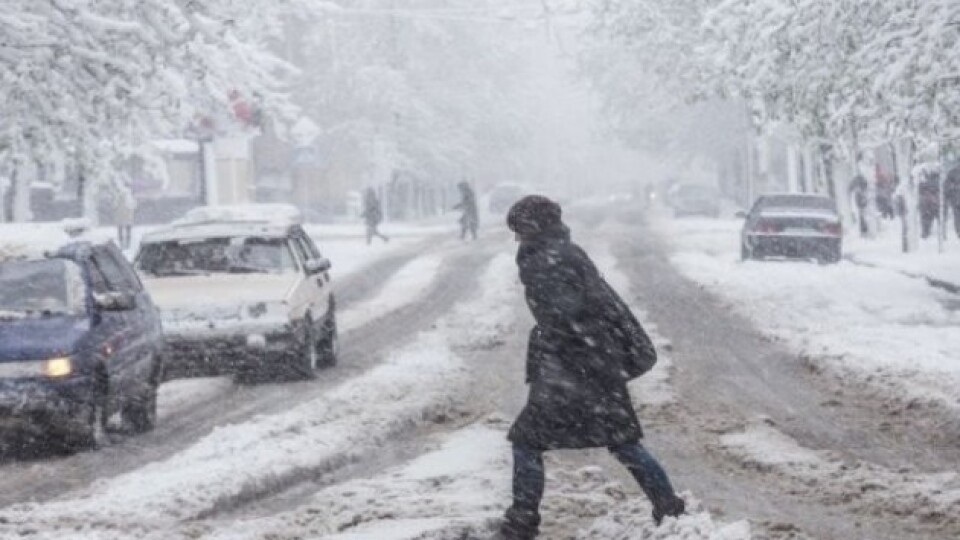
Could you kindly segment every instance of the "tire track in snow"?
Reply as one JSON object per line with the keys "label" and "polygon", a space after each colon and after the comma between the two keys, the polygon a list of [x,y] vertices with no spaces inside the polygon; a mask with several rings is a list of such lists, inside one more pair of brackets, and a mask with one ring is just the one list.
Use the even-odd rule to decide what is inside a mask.
{"label": "tire track in snow", "polygon": [[375,296],[348,306],[338,314],[338,327],[341,332],[346,333],[356,330],[376,318],[381,317],[424,298],[436,278],[444,259],[441,254],[430,254],[413,260],[404,264],[386,281]]}
{"label": "tire track in snow", "polygon": [[[478,276],[476,271],[492,256],[490,239],[467,246],[459,243],[451,249],[450,243],[441,243],[437,249],[448,257],[429,292],[431,302],[408,306],[390,315],[379,318],[341,338],[342,350],[340,367],[322,372],[317,380],[303,383],[268,384],[253,386],[225,385],[221,394],[204,396],[199,402],[184,399],[181,404],[190,405],[167,411],[168,421],[161,423],[154,432],[129,438],[95,452],[84,452],[69,457],[3,464],[0,475],[0,506],[26,501],[44,501],[75,489],[81,489],[100,479],[107,479],[136,469],[148,463],[168,458],[221,425],[244,421],[258,414],[280,412],[323,393],[336,384],[363,373],[383,360],[384,352],[408,340],[413,333],[430,327],[433,321],[474,288]],[[355,290],[381,288],[385,281],[376,279],[392,273],[391,265],[417,255],[409,253],[398,258],[393,264],[381,259],[372,265],[377,268],[359,280]]]}
{"label": "tire track in snow", "polygon": [[727,305],[676,272],[668,261],[668,250],[650,230],[635,220],[609,224],[604,234],[614,242],[615,251],[653,315],[675,343],[678,406],[654,411],[661,426],[649,434],[677,484],[694,486],[714,511],[749,517],[762,538],[863,538],[896,540],[929,538],[928,532],[882,512],[869,519],[853,519],[848,509],[824,502],[799,491],[791,485],[744,467],[727,453],[714,451],[721,435],[759,413],[774,415],[779,425],[784,425],[790,434],[815,447],[844,449],[846,454],[876,455],[910,459],[910,439],[891,439],[893,446],[885,443],[892,434],[876,432],[874,419],[879,415],[868,404],[847,394],[843,406],[832,404],[828,394],[795,355],[760,334],[749,321],[732,313]]}
{"label": "tire track in snow", "polygon": [[[379,366],[314,400],[277,415],[260,417],[241,425],[221,427],[189,449],[165,461],[97,485],[77,497],[44,505],[20,505],[0,511],[0,531],[12,534],[30,529],[36,533],[35,538],[59,538],[82,530],[85,538],[126,538],[166,530],[183,520],[199,517],[234,500],[254,498],[289,483],[300,481],[312,471],[329,470],[350,459],[356,448],[375,447],[400,432],[427,421],[449,404],[470,385],[463,366],[451,349],[447,335],[474,327],[481,312],[470,311],[469,305],[441,321],[438,330],[429,332]],[[481,282],[497,284],[496,276],[503,274],[501,264]],[[497,297],[484,311],[496,310],[502,299]],[[303,448],[312,448],[316,452],[302,452]]]}

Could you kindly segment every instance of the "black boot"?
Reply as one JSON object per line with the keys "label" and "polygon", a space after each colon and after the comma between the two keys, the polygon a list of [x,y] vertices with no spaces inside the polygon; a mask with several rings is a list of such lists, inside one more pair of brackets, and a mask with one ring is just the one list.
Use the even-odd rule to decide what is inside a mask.
{"label": "black boot", "polygon": [[535,539],[539,532],[540,517],[538,512],[511,507],[507,510],[504,520],[501,525],[498,540],[531,540]]}
{"label": "black boot", "polygon": [[659,526],[665,516],[673,517],[677,517],[685,513],[685,502],[681,497],[674,496],[667,501],[659,503],[654,506],[652,514],[654,522]]}

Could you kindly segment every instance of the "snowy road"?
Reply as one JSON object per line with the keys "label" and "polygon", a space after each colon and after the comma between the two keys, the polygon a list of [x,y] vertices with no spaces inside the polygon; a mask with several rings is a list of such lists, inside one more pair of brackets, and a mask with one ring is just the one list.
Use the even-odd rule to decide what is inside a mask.
{"label": "snowy road", "polygon": [[[392,347],[414,333],[427,327],[459,297],[471,289],[476,278],[475,270],[491,257],[489,249],[468,250],[458,243],[440,243],[425,252],[442,251],[446,256],[446,265],[434,276],[424,276],[431,285],[426,293],[432,301],[408,306],[398,310],[367,313],[362,325],[342,334],[341,360],[337,368],[324,373],[316,382],[290,384],[235,385],[226,380],[173,381],[164,385],[175,389],[161,387],[160,412],[163,419],[153,433],[129,438],[121,437],[115,444],[96,452],[89,452],[67,457],[42,456],[38,459],[17,460],[17,456],[0,457],[0,504],[45,500],[98,479],[108,478],[174,454],[219,425],[241,422],[256,415],[282,410],[321,394],[331,387],[370,368]],[[351,306],[379,296],[388,296],[391,277],[418,255],[424,255],[423,244],[417,244],[410,249],[377,261],[338,283],[338,293],[341,300],[341,313],[349,315]],[[164,396],[168,396],[173,403],[164,403]]]}
{"label": "snowy road", "polygon": [[[160,425],[154,434],[121,439],[106,449],[70,457],[4,461],[0,470],[0,537],[119,539],[137,538],[250,539],[307,537],[352,540],[487,538],[491,523],[508,502],[510,463],[504,430],[524,402],[523,359],[530,322],[516,280],[509,235],[491,230],[477,245],[436,240],[399,249],[340,280],[344,331],[341,364],[310,383],[239,386],[222,379],[170,383]],[[744,540],[748,538],[873,540],[944,539],[960,537],[960,430],[947,409],[926,402],[911,405],[891,386],[843,376],[736,305],[739,292],[698,282],[676,254],[690,246],[667,244],[629,208],[598,208],[571,212],[576,240],[586,247],[611,282],[638,311],[662,351],[657,369],[631,386],[652,448],[691,503],[692,515],[654,529],[645,500],[624,470],[603,451],[550,454],[542,538]],[[779,269],[758,265],[729,270],[753,272],[752,279],[771,277]],[[802,271],[828,273],[838,270],[807,264]]]}

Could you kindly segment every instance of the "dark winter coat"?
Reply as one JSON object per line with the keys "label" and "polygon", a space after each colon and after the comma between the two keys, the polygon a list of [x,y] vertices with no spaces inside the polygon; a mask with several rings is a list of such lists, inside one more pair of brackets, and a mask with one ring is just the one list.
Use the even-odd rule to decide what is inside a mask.
{"label": "dark winter coat", "polygon": [[381,223],[383,218],[383,214],[379,200],[374,196],[367,196],[364,201],[364,207],[361,216],[368,226],[375,226]]}
{"label": "dark winter coat", "polygon": [[460,210],[463,212],[459,222],[465,224],[476,224],[479,220],[478,208],[475,195],[472,189],[467,186],[461,187],[461,201],[454,206],[454,210]]}
{"label": "dark winter coat", "polygon": [[523,239],[518,253],[517,261],[528,304],[537,323],[530,335],[527,362],[527,381],[530,386],[528,402],[508,434],[512,442],[536,449],[580,448],[614,446],[635,442],[642,437],[642,431],[627,390],[627,381],[651,368],[656,360],[655,350],[647,335],[620,297],[609,287],[585,252],[570,241],[567,229],[561,225],[532,239]]}

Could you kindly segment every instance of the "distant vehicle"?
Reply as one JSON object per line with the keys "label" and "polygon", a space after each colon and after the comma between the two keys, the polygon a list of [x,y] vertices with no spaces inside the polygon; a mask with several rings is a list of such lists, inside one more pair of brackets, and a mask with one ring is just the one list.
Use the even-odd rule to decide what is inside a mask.
{"label": "distant vehicle", "polygon": [[49,256],[0,260],[0,428],[46,437],[55,436],[75,447],[97,447],[106,441],[106,420],[118,411],[130,432],[151,431],[156,421],[157,389],[162,377],[163,341],[159,314],[129,263],[112,242],[99,245],[85,242],[67,244]]}
{"label": "distant vehicle", "polygon": [[318,368],[336,364],[338,348],[335,302],[330,275],[331,262],[323,256],[303,229],[298,209],[287,205],[269,204],[197,208],[170,226],[145,235],[134,264],[161,310],[169,355],[170,369],[176,376],[221,373],[286,375],[301,379],[313,378]]}
{"label": "distant vehicle", "polygon": [[833,200],[824,196],[805,194],[771,194],[759,197],[748,214],[744,215],[745,221],[741,235],[741,255],[743,260],[756,259],[773,256],[793,258],[816,259],[822,263],[837,263],[842,257],[842,229],[841,220]]}
{"label": "distant vehicle", "polygon": [[523,197],[532,193],[532,190],[525,186],[518,184],[502,183],[496,185],[489,193],[489,203],[488,208],[491,213],[496,214],[506,214],[512,205]]}
{"label": "distant vehicle", "polygon": [[720,192],[716,187],[704,184],[688,183],[681,183],[671,187],[666,196],[667,204],[674,209],[674,215],[678,217],[691,216],[704,216],[716,218],[720,216]]}

